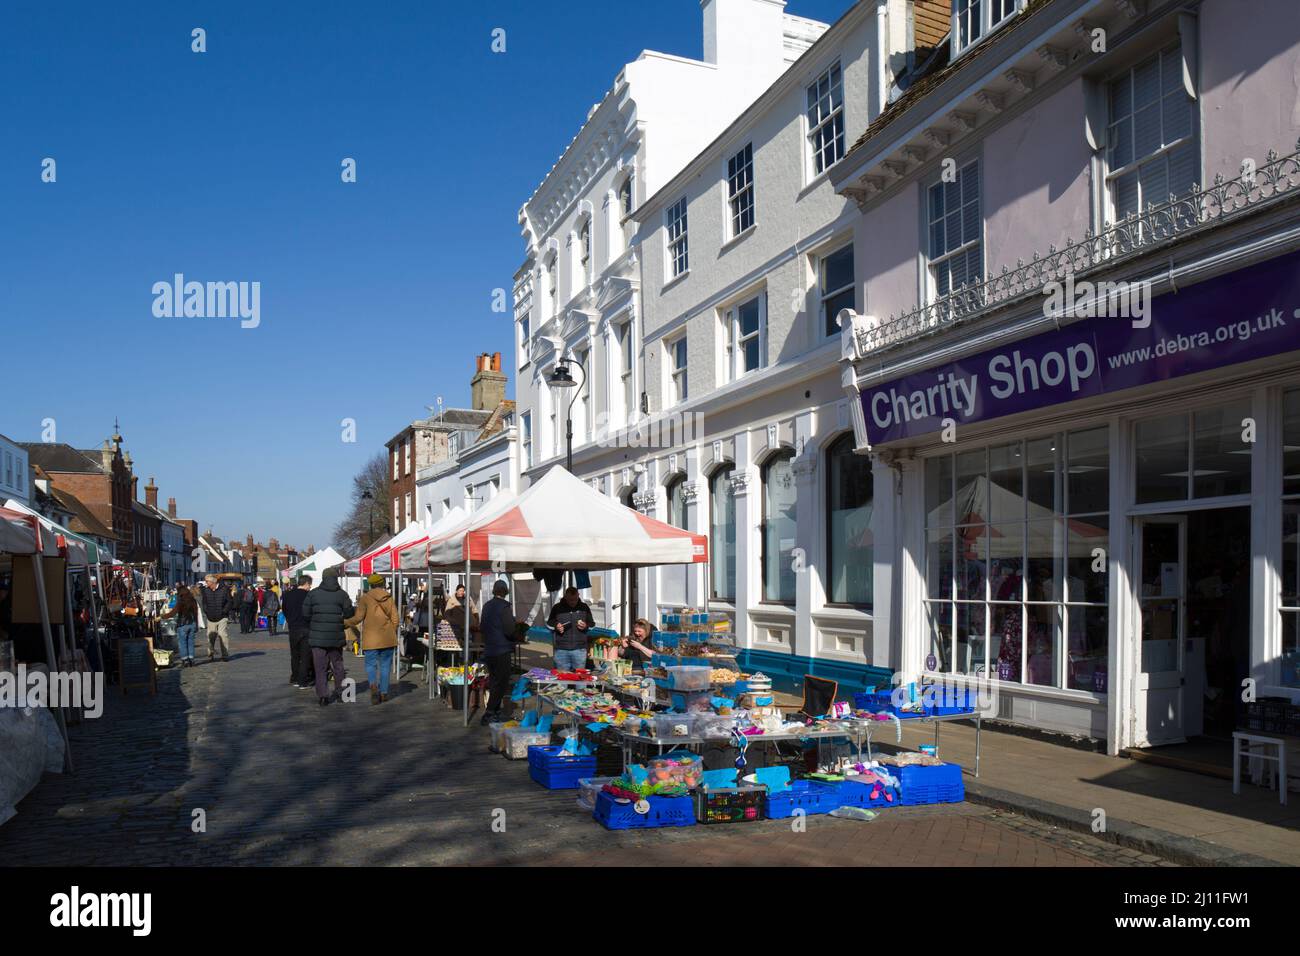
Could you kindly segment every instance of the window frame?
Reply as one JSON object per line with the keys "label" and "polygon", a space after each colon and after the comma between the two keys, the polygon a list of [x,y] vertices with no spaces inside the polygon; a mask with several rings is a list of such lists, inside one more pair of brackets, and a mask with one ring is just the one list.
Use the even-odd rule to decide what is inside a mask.
{"label": "window frame", "polygon": [[[767,367],[767,294],[765,289],[760,289],[725,308],[722,313],[725,345],[723,356],[725,367],[724,381],[734,382]],[[742,334],[740,326],[740,313],[742,308],[757,303],[758,319],[757,328],[754,332]],[[752,368],[740,369],[743,346],[756,339],[758,344],[758,363]]]}
{"label": "window frame", "polygon": [[526,312],[516,320],[518,339],[518,351],[521,359],[518,368],[525,368],[531,361],[531,314]]}
{"label": "window frame", "polygon": [[524,469],[532,468],[533,441],[532,428],[532,410],[523,413],[520,418],[521,426],[521,433],[520,437],[524,460]]}
{"label": "window frame", "polygon": [[[1142,181],[1142,168],[1161,160],[1168,162],[1169,155],[1186,146],[1194,159],[1197,184],[1202,181],[1203,165],[1200,147],[1201,122],[1198,98],[1188,97],[1189,129],[1185,135],[1165,144],[1163,101],[1175,91],[1164,89],[1163,59],[1171,54],[1181,63],[1184,54],[1182,42],[1176,37],[1167,43],[1162,43],[1154,50],[1132,60],[1124,67],[1106,76],[1100,87],[1105,103],[1105,145],[1100,149],[1103,220],[1112,223],[1121,221],[1116,196],[1118,180],[1136,172],[1139,195],[1137,209],[1139,216],[1147,206],[1146,188]],[[1161,147],[1141,157],[1137,157],[1135,113],[1133,103],[1136,70],[1153,60],[1157,61],[1157,79],[1160,85],[1156,103],[1160,111]],[[1130,125],[1130,140],[1135,155],[1129,162],[1113,169],[1111,154],[1114,147],[1114,128],[1124,121]],[[1116,121],[1113,111],[1112,91],[1116,83],[1126,78],[1129,85],[1129,110],[1122,119]],[[1180,196],[1190,185],[1173,184],[1168,182],[1165,194],[1157,198],[1154,206],[1166,202],[1170,192]],[[1185,89],[1180,82],[1176,88],[1186,95]]]}
{"label": "window frame", "polygon": [[619,376],[624,407],[623,412],[625,422],[630,422],[635,414],[635,345],[633,319],[630,315],[625,321],[615,326],[615,339],[619,354]]}
{"label": "window frame", "polygon": [[[805,84],[805,108],[803,112],[809,169],[813,178],[823,175],[847,154],[844,109],[843,71],[841,61],[837,59],[815,77],[811,83]],[[829,162],[825,162],[826,144],[818,142],[821,133],[828,125],[831,129],[834,158]],[[830,108],[824,116],[821,112],[823,98],[827,99]],[[820,92],[821,84],[824,79],[828,85],[824,98]],[[833,94],[838,89],[838,106]],[[817,112],[817,120],[813,119],[814,108]],[[836,77],[832,83],[832,73]]]}
{"label": "window frame", "polygon": [[[756,191],[754,179],[753,147],[752,140],[727,159],[727,169],[725,178],[728,218],[728,238],[734,240],[756,228]],[[748,223],[743,222],[747,215]]]}
{"label": "window frame", "polygon": [[635,195],[634,170],[629,170],[620,183],[616,194],[620,213],[620,222],[626,221],[631,215],[635,207]]}
{"label": "window frame", "polygon": [[679,278],[689,273],[689,226],[688,215],[689,207],[686,195],[682,197],[665,210],[665,256],[666,274],[669,281]]}
{"label": "window frame", "polygon": [[[852,308],[857,309],[857,279],[854,246],[854,240],[850,239],[827,251],[816,256],[816,267],[819,299],[818,310],[824,323],[823,330],[827,339],[840,335],[842,331],[838,326],[831,328],[836,316],[825,313],[828,301],[837,298],[847,292],[852,292],[854,297]],[[825,289],[826,264],[827,260],[845,250],[849,250],[849,259],[853,272],[853,277],[849,284],[829,291]]]}
{"label": "window frame", "polygon": [[[683,403],[689,399],[689,356],[687,342],[687,333],[682,333],[665,341],[665,350],[668,354],[669,358],[667,365],[670,391],[673,399],[669,407],[675,406]],[[678,365],[678,346],[682,346],[685,353],[682,364]]]}
{"label": "window frame", "polygon": [[[961,289],[984,282],[987,278],[985,222],[983,194],[983,164],[981,155],[971,155],[959,161],[955,171],[959,186],[963,173],[972,166],[976,167],[975,177],[978,230],[978,238],[964,241],[959,247],[947,251],[936,258],[933,253],[932,226],[952,215],[945,205],[941,220],[932,219],[931,195],[934,189],[951,185],[942,179],[942,174],[925,181],[921,201],[922,237],[925,265],[923,274],[925,285],[923,301],[933,303]],[[979,277],[956,287],[950,284],[947,292],[939,292],[938,268],[960,256],[965,256],[972,249],[979,247]],[[969,205],[962,196],[959,203],[959,214]],[[947,234],[945,222],[945,247]]]}
{"label": "window frame", "polygon": [[[1026,0],[953,0],[950,10],[950,36],[951,56],[954,60],[985,40],[998,30],[1010,23],[1026,7]],[[962,39],[965,35],[961,30],[962,13],[968,13],[977,4],[979,5],[978,22],[978,34],[963,43]],[[993,7],[995,3],[1000,4],[1009,3],[1011,8],[997,21],[993,21]],[[964,19],[968,26],[975,18],[968,16]],[[965,9],[958,9],[963,3]]]}

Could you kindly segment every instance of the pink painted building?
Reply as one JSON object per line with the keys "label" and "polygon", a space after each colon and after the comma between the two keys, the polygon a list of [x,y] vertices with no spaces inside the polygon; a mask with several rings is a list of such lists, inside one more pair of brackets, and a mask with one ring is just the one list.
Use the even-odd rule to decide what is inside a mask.
{"label": "pink painted building", "polygon": [[1107,740],[1108,751],[1230,735],[1243,719],[1243,688],[1300,701],[1300,5],[1286,0],[953,0],[948,40],[896,77],[887,105],[830,173],[836,190],[860,206],[852,240],[862,308],[842,322],[843,385],[851,400],[857,449],[873,456],[873,636],[877,656],[911,679],[939,675],[989,680],[1001,720]]}

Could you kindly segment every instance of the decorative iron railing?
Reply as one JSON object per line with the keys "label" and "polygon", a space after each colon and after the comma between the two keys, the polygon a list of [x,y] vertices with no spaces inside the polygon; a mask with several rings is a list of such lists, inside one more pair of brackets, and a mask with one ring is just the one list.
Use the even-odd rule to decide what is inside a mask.
{"label": "decorative iron railing", "polygon": [[1264,164],[1254,169],[1244,161],[1241,174],[1229,180],[1218,174],[1210,187],[1193,186],[1183,198],[1172,194],[1164,203],[1148,205],[1142,213],[1132,213],[1117,223],[1106,223],[1097,235],[1089,230],[1081,241],[1068,240],[1062,249],[1052,246],[1044,258],[1035,252],[1029,263],[1019,259],[1014,269],[1003,266],[1000,273],[984,281],[963,286],[922,307],[873,325],[856,321],[853,333],[858,357],[914,337],[943,329],[1030,295],[1043,294],[1045,285],[1109,266],[1300,192],[1300,139],[1294,152],[1282,158],[1271,149]]}

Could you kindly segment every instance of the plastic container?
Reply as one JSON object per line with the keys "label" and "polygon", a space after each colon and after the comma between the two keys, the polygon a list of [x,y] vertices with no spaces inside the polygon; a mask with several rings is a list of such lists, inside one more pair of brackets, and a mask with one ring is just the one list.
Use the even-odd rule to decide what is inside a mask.
{"label": "plastic container", "polygon": [[636,809],[637,803],[627,798],[615,798],[611,793],[601,792],[597,796],[593,817],[609,830],[620,830],[646,828],[691,826],[696,824],[695,803],[693,797],[647,797],[648,813],[638,813]]}
{"label": "plastic container", "polygon": [[954,802],[962,802],[964,798],[964,785],[961,766],[954,764],[944,764],[937,766],[920,766],[888,767],[888,771],[900,779],[900,805],[907,806]]}
{"label": "plastic container", "polygon": [[840,784],[817,781],[795,780],[789,789],[767,795],[765,808],[767,817],[771,819],[789,818],[793,816],[795,810],[801,810],[808,815],[826,814],[840,806]]}
{"label": "plastic container", "polygon": [[765,788],[760,786],[743,786],[701,790],[698,796],[697,816],[700,823],[708,824],[754,822],[764,819],[763,811],[766,793]]}
{"label": "plastic container", "polygon": [[695,723],[698,718],[696,714],[657,714],[645,720],[650,727],[653,737],[665,739],[674,738],[685,738],[693,736]]}
{"label": "plastic container", "polygon": [[505,745],[505,732],[511,728],[507,728],[504,722],[499,723],[494,723],[489,725],[490,736],[489,747],[490,752],[497,753],[501,752]]}
{"label": "plastic container", "polygon": [[607,776],[603,777],[593,777],[583,778],[578,781],[579,789],[579,803],[589,811],[594,811],[597,798],[604,786],[614,781],[616,777]]}
{"label": "plastic container", "polygon": [[529,747],[544,746],[550,744],[551,736],[549,732],[539,733],[530,728],[516,727],[505,729],[502,751],[508,759],[525,759],[529,757]]}
{"label": "plastic container", "polygon": [[709,690],[712,670],[711,666],[686,665],[668,666],[669,686],[674,690],[682,691],[703,690]]}
{"label": "plastic container", "polygon": [[695,719],[694,732],[696,736],[707,738],[720,738],[729,737],[732,729],[735,725],[735,717],[715,714],[702,714]]}
{"label": "plastic container", "polygon": [[660,756],[649,758],[645,764],[649,777],[649,782],[653,784],[666,783],[680,784],[692,789],[699,786],[703,777],[703,761],[700,755],[680,751]]}

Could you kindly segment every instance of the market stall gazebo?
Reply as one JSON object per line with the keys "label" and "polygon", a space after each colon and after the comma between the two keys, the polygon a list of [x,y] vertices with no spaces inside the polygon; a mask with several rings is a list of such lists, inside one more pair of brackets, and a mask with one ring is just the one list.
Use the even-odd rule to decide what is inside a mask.
{"label": "market stall gazebo", "polygon": [[[708,563],[708,538],[650,518],[605,495],[558,465],[517,496],[493,499],[486,508],[444,534],[432,536],[425,548],[429,570],[464,571],[467,579],[476,570],[505,574],[543,569],[601,571],[630,569],[668,564]],[[467,664],[469,656],[469,618],[467,614],[463,645]],[[468,724],[468,693],[464,694],[464,721]]]}

